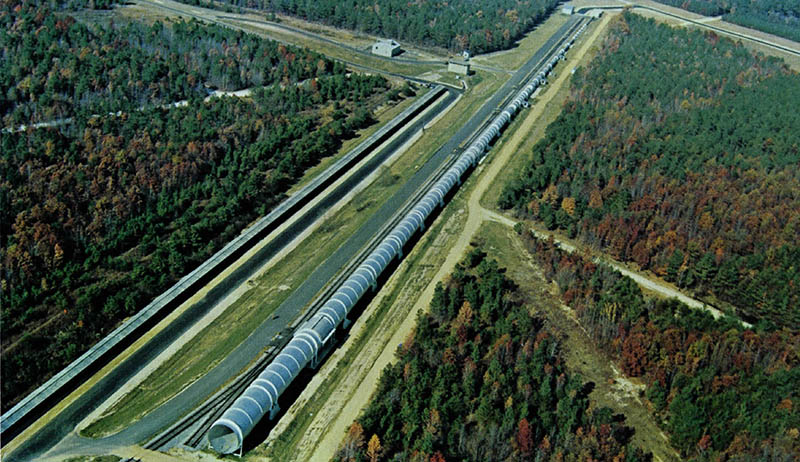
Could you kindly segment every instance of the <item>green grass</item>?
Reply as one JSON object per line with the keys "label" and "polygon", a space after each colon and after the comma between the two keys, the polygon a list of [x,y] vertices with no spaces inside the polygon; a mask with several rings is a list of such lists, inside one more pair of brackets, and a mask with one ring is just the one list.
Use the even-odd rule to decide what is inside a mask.
{"label": "green grass", "polygon": [[82,456],[66,459],[62,462],[116,462],[121,460],[121,458],[117,456],[111,455],[105,455],[103,456]]}
{"label": "green grass", "polygon": [[281,261],[252,282],[252,287],[221,314],[216,320],[184,345],[179,351],[157,369],[138,387],[113,406],[99,419],[83,430],[82,436],[99,437],[119,431],[169,399],[190,383],[207,372],[226,356],[280,305],[291,292],[279,289],[283,284],[295,288],[304,280],[383,204],[477,109],[482,102],[497,90],[503,82],[490,74],[481,83],[463,97],[452,109],[389,168],[384,168],[380,175],[370,187],[356,195],[352,201],[330,217]]}
{"label": "green grass", "polygon": [[340,159],[374,133],[384,126],[395,117],[414,103],[419,98],[423,96],[430,90],[424,87],[416,90],[418,96],[411,98],[407,98],[396,103],[390,106],[385,106],[378,110],[375,116],[377,122],[369,127],[359,131],[356,137],[344,141],[341,148],[333,155],[322,159],[319,164],[307,170],[299,181],[287,192],[287,197],[298,191],[331,165]]}
{"label": "green grass", "polygon": [[444,71],[440,73],[441,77],[436,80],[436,82],[452,85],[458,87],[463,87],[462,81],[466,76],[457,75],[451,72]]}

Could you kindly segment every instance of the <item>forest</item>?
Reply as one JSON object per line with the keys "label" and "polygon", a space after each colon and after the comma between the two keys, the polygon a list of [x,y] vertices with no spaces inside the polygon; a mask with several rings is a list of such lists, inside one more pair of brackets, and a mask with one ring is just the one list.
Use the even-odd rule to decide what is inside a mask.
{"label": "forest", "polygon": [[350,427],[334,461],[357,461],[396,460],[427,462],[462,461],[565,461],[612,460],[630,462],[651,460],[652,456],[629,443],[634,430],[625,425],[625,417],[606,408],[593,407],[588,396],[594,386],[566,370],[560,353],[558,340],[543,325],[543,321],[532,316],[524,305],[514,283],[505,276],[505,270],[476,247],[444,282],[437,285],[429,312],[419,316],[414,330],[397,349],[397,360],[383,371],[376,391],[364,412]]}
{"label": "forest", "polygon": [[744,319],[775,326],[800,327],[800,140],[800,76],[777,59],[753,53],[742,46],[712,33],[673,28],[627,12],[614,22],[598,56],[585,68],[575,72],[570,94],[559,117],[547,129],[545,137],[533,149],[525,169],[504,187],[499,203],[503,208],[516,210],[521,216],[537,219],[549,229],[558,229],[616,258],[646,269],[715,305],[732,309]]}
{"label": "forest", "polygon": [[335,64],[308,50],[293,49],[289,51],[273,42],[222,27],[202,25],[197,22],[177,22],[168,26],[160,22],[149,25],[133,21],[108,27],[88,27],[66,14],[55,14],[34,2],[4,3],[0,19],[0,47],[5,58],[0,63],[0,110],[4,126],[9,127],[77,116],[81,117],[125,111],[207,96],[214,90],[230,91],[279,83],[284,85],[331,73]]}
{"label": "forest", "polygon": [[[515,42],[545,19],[558,4],[558,0],[485,0],[480,2],[464,0],[443,0],[414,2],[413,6],[406,0],[221,0],[222,4],[243,8],[249,8],[288,15],[332,26],[409,42],[419,45],[439,47],[457,53],[467,50],[474,54],[483,53],[511,48]],[[214,7],[218,4],[213,0],[178,0],[188,4]]]}
{"label": "forest", "polygon": [[[63,47],[48,69],[83,69],[89,65],[67,63],[117,47],[131,56],[152,56],[114,68],[104,58],[90,61],[97,64],[88,93],[97,104],[111,104],[117,89],[115,71],[138,76],[129,89],[118,90],[132,98],[124,106],[138,108],[111,116],[89,116],[85,107],[68,126],[0,133],[0,241],[2,327],[2,408],[3,412],[135,312],[276,205],[307,168],[340,149],[341,142],[372,122],[372,110],[395,94],[383,77],[351,74],[343,66],[314,53],[215,27],[183,22],[153,25],[139,42],[125,32],[130,26],[94,33],[43,6],[27,3],[13,7],[15,22],[4,32],[23,33],[20,43],[35,47],[38,42],[28,35],[63,34],[49,50]],[[216,73],[220,69],[235,70],[230,86],[259,85],[248,98],[222,97],[205,100],[196,93],[180,108],[159,105],[170,97],[190,96],[198,84],[224,78]],[[63,94],[66,109],[81,104],[72,88]],[[205,50],[216,57],[206,63],[195,62],[193,46],[199,55]],[[42,111],[52,109],[40,100],[24,106]],[[41,65],[27,68],[26,80],[33,81]],[[186,81],[174,92],[164,90],[175,81]],[[140,101],[136,92],[137,80],[147,95]],[[157,73],[143,70],[154,63]],[[4,106],[13,113],[19,105]]]}
{"label": "forest", "polygon": [[641,379],[647,386],[644,398],[682,457],[695,461],[790,461],[800,457],[800,354],[800,332],[785,328],[773,331],[746,329],[735,319],[728,317],[717,319],[707,312],[690,308],[674,299],[668,300],[645,297],[637,284],[607,265],[594,263],[590,258],[561,250],[552,240],[537,239],[526,228],[521,233],[528,249],[542,268],[548,281],[557,282],[563,303],[573,309],[585,330],[626,375]]}
{"label": "forest", "polygon": [[783,37],[800,42],[800,0],[762,0],[756,1],[742,0],[655,0],[658,2],[708,16],[722,16],[723,20]]}

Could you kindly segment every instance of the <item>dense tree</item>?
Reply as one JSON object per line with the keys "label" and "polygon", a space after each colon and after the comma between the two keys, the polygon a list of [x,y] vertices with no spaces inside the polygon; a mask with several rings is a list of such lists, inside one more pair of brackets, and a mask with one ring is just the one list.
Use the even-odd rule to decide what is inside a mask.
{"label": "dense tree", "polygon": [[[474,54],[509,48],[528,31],[545,19],[557,4],[557,0],[484,0],[479,2],[463,0],[409,2],[405,0],[319,0],[315,1],[299,0],[222,0],[222,4],[245,8],[252,8],[289,15],[334,26],[407,41],[422,45],[435,46],[458,52],[469,49]],[[217,2],[202,0],[179,0],[190,4],[217,7]]]}
{"label": "dense tree", "polygon": [[381,444],[384,460],[447,461],[522,460],[609,460],[646,461],[651,457],[628,443],[633,431],[624,426],[624,416],[614,416],[609,408],[593,408],[587,398],[592,386],[566,370],[559,352],[558,341],[542,327],[542,321],[531,316],[515,292],[516,288],[494,261],[487,258],[485,253],[476,248],[443,284],[438,284],[428,314],[420,314],[415,330],[398,349],[398,361],[383,371],[376,393],[364,412],[345,437],[335,460],[367,461],[372,456],[363,450],[363,438],[353,437],[353,427],[363,430],[358,434],[372,434]]}
{"label": "dense tree", "polygon": [[43,122],[69,117],[113,113],[207,96],[212,90],[233,90],[275,84],[286,85],[330,73],[334,66],[342,67],[309,50],[288,47],[228,28],[183,21],[167,24],[156,22],[149,26],[134,21],[91,29],[68,15],[51,11],[42,4],[28,1],[10,2],[2,3],[0,42],[4,57],[0,62],[0,113],[6,126]]}
{"label": "dense tree", "polygon": [[777,59],[761,56],[715,34],[670,27],[627,13],[614,24],[598,58],[574,75],[572,93],[557,120],[547,128],[546,137],[534,147],[528,167],[504,188],[499,205],[542,221],[549,229],[560,228],[622,260],[632,261],[715,303],[722,301],[734,307],[739,315],[754,321],[765,319],[777,325],[800,327],[800,182],[800,91],[800,77]]}
{"label": "dense tree", "polygon": [[800,0],[761,0],[757,1],[743,0],[655,0],[661,3],[682,8],[694,12],[709,16],[716,16],[721,15],[725,21],[760,30],[791,39],[795,41],[800,41]]}
{"label": "dense tree", "polygon": [[612,356],[624,373],[647,382],[646,396],[670,437],[671,443],[685,456],[694,460],[747,460],[756,461],[793,460],[800,457],[800,387],[800,333],[786,329],[771,331],[745,329],[739,322],[727,317],[715,319],[707,312],[689,307],[675,300],[662,300],[645,297],[633,281],[604,264],[596,264],[582,256],[561,251],[554,242],[537,239],[526,230],[522,234],[529,250],[543,268],[545,277],[558,283],[563,301],[575,310],[581,324],[602,349]]}

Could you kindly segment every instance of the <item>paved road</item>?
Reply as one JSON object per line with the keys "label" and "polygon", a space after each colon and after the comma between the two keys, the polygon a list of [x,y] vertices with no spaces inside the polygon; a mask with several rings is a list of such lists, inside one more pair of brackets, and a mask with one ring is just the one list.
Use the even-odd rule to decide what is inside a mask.
{"label": "paved road", "polygon": [[[113,447],[141,443],[198,404],[234,375],[238,373],[265,348],[271,338],[284,328],[270,319],[263,323],[228,356],[209,372],[166,403],[140,420],[132,426],[114,435],[98,440],[83,439],[74,434],[73,429],[94,406],[136,372],[146,360],[155,356],[148,348],[142,348],[118,368],[123,372],[115,377],[106,377],[93,388],[97,391],[83,395],[77,404],[64,412],[58,418],[11,455],[8,460],[34,460],[54,446],[54,442],[63,440],[48,456],[78,453],[102,453]],[[352,236],[296,289],[275,311],[280,320],[289,320],[295,317],[313,298],[347,261],[375,235],[381,227],[402,205],[450,156],[459,151],[458,146],[473,134],[501,103],[532,71],[540,66],[547,54],[575,23],[584,18],[573,17],[558,30],[440,149]],[[169,344],[157,337],[153,339],[154,346],[162,348]],[[180,318],[175,323],[183,322]]]}

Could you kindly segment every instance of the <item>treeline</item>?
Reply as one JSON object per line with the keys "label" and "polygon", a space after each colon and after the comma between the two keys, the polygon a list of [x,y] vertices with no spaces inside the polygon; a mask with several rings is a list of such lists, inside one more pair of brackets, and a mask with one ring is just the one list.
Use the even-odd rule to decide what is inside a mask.
{"label": "treeline", "polygon": [[103,10],[111,9],[116,4],[125,3],[120,0],[51,0],[47,3],[60,10],[65,11],[76,11],[84,9]]}
{"label": "treeline", "polygon": [[742,0],[655,0],[661,3],[677,7],[708,16],[722,16],[723,20],[783,37],[796,41],[800,41],[800,0],[762,0],[756,1]]}
{"label": "treeline", "polygon": [[619,260],[631,261],[701,296],[728,303],[744,318],[800,328],[800,169],[800,111],[800,77],[778,60],[751,53],[743,47],[713,34],[670,27],[627,13],[613,25],[598,58],[574,76],[572,92],[557,120],[548,127],[545,138],[534,147],[528,167],[504,188],[499,205],[542,221],[549,229],[559,228],[591,245],[600,247]]}
{"label": "treeline", "polygon": [[573,308],[587,332],[627,375],[640,378],[647,384],[646,397],[670,437],[670,442],[685,457],[698,461],[755,461],[796,460],[800,455],[800,352],[800,334],[795,330],[756,331],[744,329],[739,322],[727,317],[716,320],[708,312],[690,308],[674,299],[664,300],[644,297],[637,284],[607,265],[594,263],[588,258],[560,250],[552,240],[547,241],[535,238],[527,230],[521,234],[531,254],[535,256],[548,280],[557,282],[563,302]]}
{"label": "treeline", "polygon": [[37,2],[5,1],[0,12],[0,45],[4,58],[0,63],[0,111],[5,126],[9,127],[76,116],[84,117],[137,109],[150,105],[166,104],[197,97],[205,97],[213,90],[236,90],[279,83],[285,85],[333,72],[334,63],[307,49],[291,48],[228,28],[181,21],[168,25],[158,22],[149,26],[137,22],[90,28],[66,14],[55,12]]}
{"label": "treeline", "polygon": [[[190,99],[186,106],[169,108],[159,106],[103,117],[77,118],[68,130],[47,128],[0,134],[0,238],[2,330],[2,411],[8,409],[24,395],[82,353],[124,319],[140,309],[284,198],[284,193],[312,165],[337,151],[343,139],[353,136],[355,130],[372,123],[371,109],[387,101],[387,81],[379,76],[348,75],[344,67],[309,52],[268,43],[256,49],[277,49],[276,61],[267,66],[269,54],[261,56],[266,85],[309,78],[304,85],[271,85],[255,91],[247,98]],[[245,65],[237,65],[234,53],[232,67],[245,70]],[[193,29],[197,24],[178,26]]]}
{"label": "treeline", "polygon": [[350,428],[334,461],[399,460],[433,462],[456,461],[580,461],[593,460],[648,461],[652,456],[629,444],[634,429],[624,426],[624,415],[614,415],[609,408],[592,408],[588,395],[594,385],[567,371],[559,352],[558,341],[542,327],[542,320],[532,317],[523,305],[514,285],[497,263],[476,248],[436,290],[428,314],[420,314],[414,331],[398,349],[398,361],[383,371],[375,394],[363,414]]}
{"label": "treeline", "polygon": [[[469,50],[473,53],[482,53],[510,48],[515,42],[545,19],[558,4],[558,0],[490,0],[478,2],[462,0],[416,2],[412,5],[406,0],[320,0],[316,1],[296,0],[222,0],[221,3],[242,8],[251,8],[294,16],[311,21],[338,27],[414,43],[420,45],[441,47],[454,52]],[[217,2],[210,0],[178,0],[185,3],[213,8]]]}

